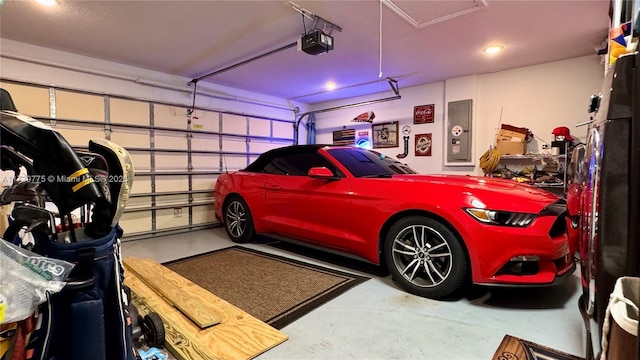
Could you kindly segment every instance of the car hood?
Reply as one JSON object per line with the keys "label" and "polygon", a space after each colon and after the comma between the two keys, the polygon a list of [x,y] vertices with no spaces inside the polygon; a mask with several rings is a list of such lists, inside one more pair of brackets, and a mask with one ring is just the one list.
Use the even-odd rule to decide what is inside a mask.
{"label": "car hood", "polygon": [[455,188],[453,196],[462,195],[463,201],[471,205],[474,200],[478,200],[489,209],[496,209],[537,213],[547,206],[558,201],[559,197],[547,191],[511,180],[507,180],[495,178],[474,176],[446,175],[394,175],[392,179],[406,182],[429,185],[431,187],[443,187],[443,191]]}

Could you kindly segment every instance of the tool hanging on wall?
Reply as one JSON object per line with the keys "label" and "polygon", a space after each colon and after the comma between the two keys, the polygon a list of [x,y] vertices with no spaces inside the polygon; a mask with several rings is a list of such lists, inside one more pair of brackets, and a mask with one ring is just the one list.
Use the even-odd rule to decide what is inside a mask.
{"label": "tool hanging on wall", "polygon": [[409,142],[409,136],[411,132],[411,127],[408,125],[404,125],[402,128],[403,137],[404,143],[404,152],[395,156],[399,159],[401,159],[406,158],[408,154]]}

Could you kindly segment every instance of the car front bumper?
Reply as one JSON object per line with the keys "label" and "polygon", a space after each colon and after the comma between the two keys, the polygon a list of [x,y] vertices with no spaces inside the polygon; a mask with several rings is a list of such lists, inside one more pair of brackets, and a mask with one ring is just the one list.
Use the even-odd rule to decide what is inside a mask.
{"label": "car front bumper", "polygon": [[474,230],[470,229],[470,234],[473,234],[470,247],[474,248],[472,259],[473,283],[487,285],[536,286],[557,284],[572,274],[576,267],[575,259],[570,251],[565,218],[563,213],[557,216],[546,216],[537,218],[530,226],[523,228],[500,226],[489,226],[481,224]]}

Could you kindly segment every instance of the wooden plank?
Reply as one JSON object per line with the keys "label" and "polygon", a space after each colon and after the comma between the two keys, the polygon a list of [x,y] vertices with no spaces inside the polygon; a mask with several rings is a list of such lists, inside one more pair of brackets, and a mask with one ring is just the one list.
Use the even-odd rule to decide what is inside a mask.
{"label": "wooden plank", "polygon": [[167,303],[141,280],[135,276],[132,272],[126,272],[125,279],[125,284],[131,288],[132,296],[132,303],[141,315],[145,315],[151,312],[155,312],[162,318],[165,331],[165,346],[177,359],[184,360],[193,360],[197,359],[210,360],[219,360],[216,356],[204,346],[192,335],[190,327],[195,327],[191,321],[185,318],[183,314]]}
{"label": "wooden plank", "polygon": [[[165,322],[170,324],[178,335],[173,337],[175,344],[170,344],[167,340],[167,346],[175,349],[181,346],[187,348],[182,352],[185,359],[213,358],[226,359],[251,359],[287,340],[288,336],[249,314],[193,283],[187,286],[183,291],[191,296],[199,298],[201,302],[210,304],[215,310],[215,314],[221,318],[222,322],[212,327],[201,329],[138,278],[130,271],[125,271],[125,282],[137,296],[143,299],[147,307],[158,313]],[[153,266],[154,261],[145,259],[141,261],[144,266]]]}
{"label": "wooden plank", "polygon": [[202,329],[221,323],[221,319],[216,315],[215,310],[210,304],[201,302],[201,299],[189,295],[187,288],[192,287],[194,284],[167,268],[153,261],[144,261],[144,259],[132,258],[126,258],[124,261],[125,266],[150,287],[182,312]]}

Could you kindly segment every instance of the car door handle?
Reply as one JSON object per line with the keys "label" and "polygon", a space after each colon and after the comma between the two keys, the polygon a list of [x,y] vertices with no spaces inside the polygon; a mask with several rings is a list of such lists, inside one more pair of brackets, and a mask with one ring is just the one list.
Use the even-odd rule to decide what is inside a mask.
{"label": "car door handle", "polygon": [[265,187],[266,189],[275,190],[279,190],[280,188],[280,186],[273,184],[266,184]]}

